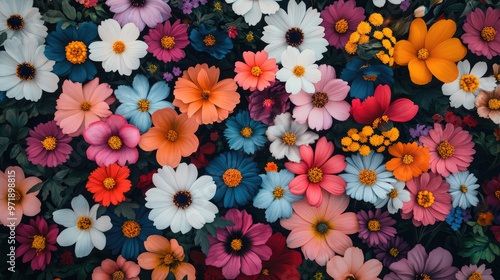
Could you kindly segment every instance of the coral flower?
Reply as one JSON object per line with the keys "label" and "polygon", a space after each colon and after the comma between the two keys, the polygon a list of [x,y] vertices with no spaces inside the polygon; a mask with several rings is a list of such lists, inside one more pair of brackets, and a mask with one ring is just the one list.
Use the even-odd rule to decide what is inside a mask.
{"label": "coral flower", "polygon": [[344,257],[334,256],[327,264],[327,273],[335,280],[353,279],[360,280],[381,280],[377,277],[383,269],[383,266],[381,262],[375,259],[368,260],[367,262],[364,262],[364,255],[362,250],[356,247],[350,247],[345,252]]}
{"label": "coral flower", "polygon": [[148,34],[143,37],[148,46],[147,51],[153,54],[158,59],[166,63],[172,61],[176,62],[184,58],[186,54],[183,50],[189,43],[189,41],[187,33],[188,25],[180,23],[180,18],[172,24],[168,21],[163,24],[157,22],[156,28],[150,29]]}
{"label": "coral flower", "polygon": [[172,104],[177,107],[183,113],[187,113],[189,118],[193,117],[198,124],[211,124],[214,122],[220,122],[226,119],[240,101],[240,95],[236,91],[238,88],[234,80],[229,78],[219,81],[219,69],[214,66],[209,68],[207,64],[198,64],[194,67],[191,67],[186,70],[181,78],[177,80],[174,91],[175,98]]}
{"label": "coral flower", "polygon": [[419,146],[416,142],[410,143],[403,143],[399,142],[389,147],[388,151],[394,157],[385,164],[387,170],[392,171],[396,179],[407,182],[413,178],[420,176],[423,172],[427,172],[429,168],[429,164],[430,156],[428,147]]}
{"label": "coral flower", "polygon": [[318,140],[314,153],[311,146],[301,145],[300,150],[301,159],[300,163],[290,162],[285,163],[285,167],[290,171],[298,175],[289,183],[290,193],[297,195],[306,194],[307,202],[312,206],[320,206],[323,200],[321,188],[335,195],[340,195],[344,193],[347,185],[345,180],[334,174],[342,172],[347,165],[344,155],[336,155],[331,157],[334,151],[334,144],[326,140],[326,137],[323,137]]}
{"label": "coral flower", "polygon": [[50,122],[38,124],[34,129],[29,132],[30,137],[25,138],[29,147],[26,150],[28,156],[28,160],[35,165],[39,164],[43,166],[54,167],[66,162],[68,160],[73,149],[69,144],[72,138],[62,133],[61,129],[57,126],[55,121],[48,121]]}
{"label": "coral flower", "polygon": [[495,56],[500,55],[500,34],[497,33],[500,32],[500,9],[494,9],[489,6],[485,13],[481,8],[477,8],[472,12],[467,13],[466,18],[464,22],[463,29],[466,32],[461,36],[462,40],[475,55],[484,55],[490,60]]}
{"label": "coral flower", "polygon": [[92,172],[89,177],[86,186],[88,191],[94,194],[93,199],[97,202],[106,207],[111,204],[116,205],[120,204],[125,198],[124,193],[130,190],[131,186],[131,182],[127,179],[130,174],[130,170],[127,166],[121,167],[117,163],[107,166],[103,165]]}
{"label": "coral flower", "polygon": [[292,205],[294,211],[291,218],[280,220],[281,226],[291,231],[287,238],[287,246],[290,248],[296,248],[300,247],[306,259],[312,260],[316,261],[319,265],[323,266],[336,254],[344,254],[346,249],[353,246],[352,240],[346,235],[357,233],[359,229],[358,218],[354,212],[343,213],[349,205],[349,197],[344,194],[339,196],[330,194],[323,190],[324,202],[317,208],[309,205],[304,199],[294,202]]}
{"label": "coral flower", "polygon": [[442,82],[446,83],[450,83],[457,79],[459,72],[456,63],[465,57],[467,50],[458,38],[452,38],[456,31],[456,23],[452,20],[440,20],[433,24],[428,31],[425,21],[421,18],[417,18],[412,21],[410,27],[408,40],[401,40],[396,43],[394,47],[394,58],[396,63],[402,66],[408,66],[412,82],[418,85],[424,85],[430,83],[433,75]]}
{"label": "coral flower", "polygon": [[153,270],[151,277],[152,280],[165,280],[170,272],[174,274],[176,279],[184,279],[187,275],[187,280],[192,280],[196,279],[195,273],[196,273],[194,266],[191,264],[183,262],[185,256],[183,247],[179,245],[176,239],[171,239],[170,241],[164,237],[159,235],[152,235],[143,243],[147,251],[138,256],[138,262],[140,267],[147,270]]}
{"label": "coral flower", "polygon": [[278,70],[278,66],[276,64],[276,59],[272,58],[269,59],[267,51],[260,51],[256,53],[248,51],[243,53],[244,62],[236,61],[234,70],[237,74],[234,79],[244,90],[248,89],[252,91],[256,89],[262,92],[265,88],[270,86],[275,80],[275,75]]}
{"label": "coral flower", "polygon": [[121,279],[122,280],[139,280],[140,266],[132,261],[128,261],[120,255],[117,259],[116,262],[110,259],[106,259],[101,262],[101,266],[96,267],[93,271],[92,275],[92,279],[107,280]]}
{"label": "coral flower", "polygon": [[500,124],[500,86],[497,86],[494,90],[489,92],[481,91],[475,99],[475,105],[477,108],[477,112],[480,117],[484,118],[488,118],[492,120],[496,124]]}

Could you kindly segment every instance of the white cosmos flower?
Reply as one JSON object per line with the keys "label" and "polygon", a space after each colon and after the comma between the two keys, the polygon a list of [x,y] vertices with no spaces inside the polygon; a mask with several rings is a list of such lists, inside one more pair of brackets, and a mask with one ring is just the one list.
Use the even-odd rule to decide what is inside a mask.
{"label": "white cosmos flower", "polygon": [[477,189],[478,189],[480,185],[475,183],[478,181],[474,174],[473,174],[468,171],[463,172],[459,170],[457,174],[452,174],[446,178],[446,182],[450,183],[450,188],[449,192],[452,196],[452,205],[454,208],[459,207],[463,209],[466,209],[471,206],[476,206],[480,200],[477,197],[478,193]]}
{"label": "white cosmos flower", "polygon": [[409,191],[405,190],[405,185],[406,185],[404,181],[398,181],[390,184],[394,187],[387,195],[387,196],[377,200],[374,204],[376,208],[381,208],[386,205],[389,213],[394,214],[398,212],[398,210],[402,208],[404,202],[408,202],[411,199]]}
{"label": "white cosmos flower", "polygon": [[100,250],[103,250],[106,244],[106,237],[103,232],[109,231],[112,227],[110,216],[102,216],[98,219],[96,219],[97,210],[100,204],[95,204],[89,211],[89,205],[85,198],[81,195],[80,195],[72,199],[71,204],[72,209],[64,209],[53,211],[53,220],[58,224],[68,228],[61,232],[57,238],[57,243],[61,246],[66,247],[71,246],[76,243],[75,248],[75,255],[79,258],[89,255],[94,247]]}
{"label": "white cosmos flower", "polygon": [[282,54],[281,57],[283,67],[276,73],[276,78],[285,83],[285,88],[288,93],[295,94],[299,93],[301,89],[308,93],[312,93],[316,90],[313,84],[321,80],[321,73],[316,64],[315,65],[314,51],[307,49],[301,52],[295,48],[289,46]]}
{"label": "white cosmos flower", "polygon": [[22,40],[28,38],[35,38],[39,44],[43,44],[48,33],[47,32],[48,28],[45,26],[38,8],[33,8],[33,0],[0,0],[0,34],[6,31],[8,39],[15,38]]}
{"label": "white cosmos flower", "polygon": [[491,91],[495,89],[496,85],[496,77],[483,77],[487,71],[487,66],[486,62],[477,62],[472,69],[472,71],[468,60],[458,62],[457,66],[459,71],[458,79],[450,83],[447,83],[442,86],[442,90],[444,95],[450,96],[450,105],[453,107],[458,108],[463,105],[466,109],[471,110],[475,108],[475,97],[482,91]]}
{"label": "white cosmos flower", "polygon": [[152,179],[153,183],[156,187],[151,189],[146,192],[146,202],[145,206],[152,209],[149,215],[149,219],[153,221],[157,229],[162,230],[170,227],[171,231],[175,233],[181,231],[183,235],[188,232],[193,228],[198,229],[202,228],[204,224],[213,222],[218,209],[213,203],[209,201],[215,195],[217,187],[211,176],[205,175],[198,178],[198,172],[196,166],[192,164],[180,163],[175,172],[172,167],[168,166],[158,169],[158,173],[154,174]]}
{"label": "white cosmos flower", "polygon": [[42,95],[42,90],[48,92],[52,92],[56,91],[58,87],[59,77],[51,72],[56,61],[48,60],[44,54],[45,45],[39,46],[36,38],[25,38],[22,42],[16,37],[6,41],[4,45],[5,51],[0,51],[0,91],[7,91],[6,96],[10,98],[14,98],[18,100],[24,98],[31,101],[36,101],[40,99]]}
{"label": "white cosmos flower", "polygon": [[263,14],[273,14],[277,12],[281,6],[276,2],[281,0],[226,0],[226,3],[231,4],[233,10],[236,14],[244,16],[245,21],[250,25],[256,25],[261,19]]}
{"label": "white cosmos flower", "polygon": [[282,159],[286,156],[289,161],[297,162],[301,162],[300,149],[300,145],[308,145],[314,143],[319,137],[319,135],[311,131],[307,131],[309,125],[305,124],[299,124],[294,121],[290,113],[286,112],[275,117],[274,124],[273,126],[269,126],[266,132],[268,139],[272,142],[269,149],[275,159]]}
{"label": "white cosmos flower", "polygon": [[304,2],[296,3],[296,1],[289,1],[286,13],[282,8],[275,14],[265,17],[265,20],[268,25],[264,27],[263,35],[261,39],[268,44],[264,49],[269,55],[269,58],[275,58],[278,64],[281,60],[281,54],[290,46],[294,47],[301,51],[308,49],[313,51],[315,55],[315,61],[319,60],[323,57],[323,53],[327,51],[328,42],[324,37],[324,27],[320,26],[322,19],[319,12],[311,7],[306,12],[306,6]]}
{"label": "white cosmos flower", "polygon": [[89,46],[89,58],[93,61],[102,61],[102,66],[106,72],[117,71],[121,75],[131,75],[132,71],[138,69],[140,66],[140,58],[146,57],[148,45],[145,42],[137,40],[140,34],[139,30],[134,23],[128,23],[121,28],[119,23],[113,19],[108,19],[103,21],[98,28],[99,35],[102,41],[92,42]]}

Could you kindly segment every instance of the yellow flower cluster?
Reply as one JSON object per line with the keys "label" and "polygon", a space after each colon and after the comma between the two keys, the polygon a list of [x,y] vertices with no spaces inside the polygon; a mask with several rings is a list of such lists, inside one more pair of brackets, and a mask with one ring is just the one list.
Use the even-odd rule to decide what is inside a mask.
{"label": "yellow flower cluster", "polygon": [[376,55],[381,62],[390,66],[394,65],[394,60],[393,56],[394,52],[394,45],[396,44],[396,40],[391,29],[386,27],[379,30],[384,22],[384,19],[380,13],[372,13],[367,21],[362,21],[357,27],[357,31],[351,34],[349,40],[345,46],[345,50],[350,54],[355,54],[359,45],[367,43],[370,41],[371,37],[381,42],[384,49],[379,51]]}
{"label": "yellow flower cluster", "polygon": [[386,150],[387,146],[389,146],[399,138],[399,130],[394,127],[388,131],[381,132],[381,134],[376,134],[371,126],[365,126],[360,132],[356,128],[351,129],[347,132],[347,136],[342,138],[341,142],[343,151],[346,152],[359,152],[361,155],[366,156],[370,154],[371,150],[375,150],[377,152],[382,152]]}

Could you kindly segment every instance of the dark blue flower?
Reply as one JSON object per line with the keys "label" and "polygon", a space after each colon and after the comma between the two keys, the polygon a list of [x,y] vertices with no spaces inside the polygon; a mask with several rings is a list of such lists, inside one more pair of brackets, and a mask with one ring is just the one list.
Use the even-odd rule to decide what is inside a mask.
{"label": "dark blue flower", "polygon": [[131,220],[127,218],[117,216],[113,213],[109,211],[105,213],[111,218],[111,222],[113,226],[109,231],[105,232],[106,238],[107,240],[106,249],[112,250],[112,254],[121,254],[126,259],[137,259],[139,254],[146,251],[144,243],[150,235],[162,235],[162,231],[158,230],[153,224],[153,222],[148,218],[149,210],[142,205],[134,210],[136,216],[134,220]]}
{"label": "dark blue flower", "polygon": [[373,96],[375,88],[379,85],[392,85],[394,81],[393,74],[393,70],[389,67],[385,65],[375,65],[373,66],[369,65],[364,61],[358,58],[356,58],[349,62],[343,70],[340,77],[343,80],[351,83],[350,93],[351,97],[364,100],[369,96]]}
{"label": "dark blue flower", "polygon": [[69,75],[69,79],[74,82],[78,82],[82,83],[87,80],[92,80],[98,72],[93,62],[88,58],[89,54],[88,46],[96,38],[98,33],[96,24],[89,22],[82,23],[76,29],[75,23],[62,30],[62,21],[57,24],[56,31],[52,32],[46,37],[47,43],[44,53],[47,58],[56,61],[52,71],[59,76],[64,76]]}
{"label": "dark blue flower", "polygon": [[230,208],[242,206],[248,203],[254,198],[258,191],[258,187],[262,181],[258,174],[257,163],[253,162],[252,159],[239,152],[225,152],[214,159],[206,169],[206,173],[211,176],[212,176],[217,186],[217,190],[215,195],[213,198],[218,205],[226,208]]}
{"label": "dark blue flower", "polygon": [[259,121],[256,121],[252,119],[247,111],[242,111],[235,115],[237,116],[232,116],[226,120],[226,124],[227,128],[223,131],[225,136],[231,149],[242,151],[248,154],[253,154],[258,149],[263,147],[267,140],[265,133],[268,126]]}
{"label": "dark blue flower", "polygon": [[203,51],[208,53],[217,59],[222,59],[233,48],[233,44],[230,38],[226,33],[214,30],[207,30],[203,24],[200,25],[198,30],[194,29],[191,31],[190,38],[192,46],[198,51],[203,52]]}
{"label": "dark blue flower", "polygon": [[0,103],[2,103],[6,96],[6,92],[4,91],[0,91]]}

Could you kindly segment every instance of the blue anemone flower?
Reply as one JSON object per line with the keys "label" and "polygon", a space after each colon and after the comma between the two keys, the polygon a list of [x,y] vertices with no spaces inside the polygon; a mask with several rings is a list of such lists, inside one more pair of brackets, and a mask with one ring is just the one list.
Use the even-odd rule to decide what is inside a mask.
{"label": "blue anemone flower", "polygon": [[232,41],[226,33],[215,30],[207,30],[204,25],[205,24],[200,24],[198,30],[194,29],[191,32],[189,37],[191,41],[192,46],[198,51],[202,52],[206,52],[214,57],[219,60],[225,57],[226,54],[230,52],[233,47]]}
{"label": "blue anemone flower", "polygon": [[389,67],[385,65],[369,65],[364,61],[358,58],[356,58],[349,62],[343,70],[340,77],[343,80],[351,83],[350,93],[351,97],[364,100],[369,96],[373,96],[375,88],[379,85],[392,85],[394,81],[393,74],[393,70]]}
{"label": "blue anemone flower", "polygon": [[245,205],[254,198],[258,191],[258,187],[263,180],[258,175],[257,163],[253,162],[252,159],[239,152],[232,152],[226,152],[215,158],[205,170],[208,175],[212,176],[217,186],[217,190],[215,195],[213,198],[218,205],[227,208],[233,208]]}
{"label": "blue anemone flower", "polygon": [[226,125],[228,127],[224,130],[224,134],[228,142],[231,149],[242,151],[248,154],[253,154],[257,150],[263,147],[267,140],[265,133],[268,126],[259,121],[256,121],[251,118],[248,111],[240,111],[236,116],[232,116],[226,120]]}
{"label": "blue anemone flower", "polygon": [[98,32],[97,25],[92,22],[86,22],[81,24],[76,28],[75,23],[62,30],[63,21],[57,23],[56,31],[52,32],[46,37],[47,43],[44,53],[48,59],[56,61],[52,71],[59,76],[64,76],[69,75],[69,79],[74,82],[78,82],[82,83],[87,80],[92,80],[98,72],[94,64],[88,57],[89,53],[88,48],[89,44],[97,37]]}

